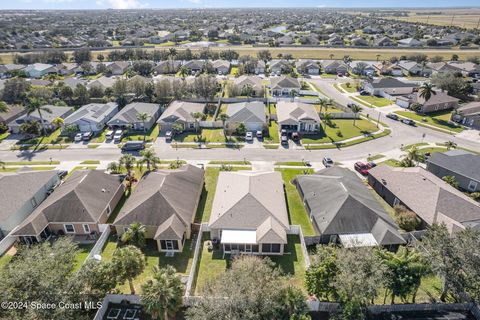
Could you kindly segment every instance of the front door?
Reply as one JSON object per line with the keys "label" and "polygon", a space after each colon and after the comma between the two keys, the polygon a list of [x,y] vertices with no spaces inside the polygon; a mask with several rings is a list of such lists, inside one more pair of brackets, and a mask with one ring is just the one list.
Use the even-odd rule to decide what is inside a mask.
{"label": "front door", "polygon": [[170,251],[174,250],[174,248],[173,241],[171,240],[166,240],[165,242],[166,246],[166,250]]}

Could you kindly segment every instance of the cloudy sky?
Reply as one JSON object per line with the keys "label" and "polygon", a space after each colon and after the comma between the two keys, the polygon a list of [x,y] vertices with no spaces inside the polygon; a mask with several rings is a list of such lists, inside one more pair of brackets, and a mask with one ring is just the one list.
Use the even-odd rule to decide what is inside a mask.
{"label": "cloudy sky", "polygon": [[262,1],[254,0],[177,0],[73,0],[0,0],[0,9],[102,9],[112,8],[119,9],[158,8],[204,8],[227,7],[335,7],[360,7],[364,6],[375,7],[420,7],[478,6],[478,0],[460,0],[456,1],[448,0],[406,0],[402,1],[394,0],[328,0],[264,0]]}

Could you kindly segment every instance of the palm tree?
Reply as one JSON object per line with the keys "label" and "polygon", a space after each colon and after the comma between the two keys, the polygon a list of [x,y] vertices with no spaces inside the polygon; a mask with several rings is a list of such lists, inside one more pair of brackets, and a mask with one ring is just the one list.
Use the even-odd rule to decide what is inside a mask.
{"label": "palm tree", "polygon": [[171,59],[173,60],[174,58],[177,54],[177,50],[174,48],[170,48],[169,50],[169,54],[168,54]]}
{"label": "palm tree", "polygon": [[142,285],[142,292],[140,296],[140,300],[148,313],[151,314],[153,319],[157,319],[168,320],[169,315],[174,315],[180,309],[182,301],[182,286],[180,278],[176,274],[175,268],[167,264],[167,267],[161,269],[154,265],[154,272],[153,279],[148,280],[145,284]]}
{"label": "palm tree", "polygon": [[254,89],[253,88],[251,84],[245,84],[242,89],[241,91],[243,96],[244,95],[247,96],[248,99],[253,96]]}
{"label": "palm tree", "polygon": [[52,124],[56,126],[57,127],[63,126],[64,124],[64,119],[60,117],[58,117],[52,120]]}
{"label": "palm tree", "polygon": [[318,103],[320,107],[319,113],[322,113],[323,108],[327,106],[328,102],[328,99],[324,98],[319,98],[318,101]]}
{"label": "palm tree", "polygon": [[109,163],[107,166],[107,170],[111,172],[112,173],[119,173],[121,169],[121,167],[119,163],[114,161],[114,162]]}
{"label": "palm tree", "polygon": [[407,153],[406,158],[401,161],[401,166],[406,167],[410,167],[418,165],[418,163],[424,159],[423,155],[421,154],[416,146],[414,146],[409,149],[408,149]]}
{"label": "palm tree", "polygon": [[455,142],[451,141],[447,141],[445,144],[445,145],[447,149],[448,150],[452,149],[456,149],[457,148],[457,144]]}
{"label": "palm tree", "polygon": [[179,71],[179,74],[183,79],[191,73],[189,68],[188,68],[184,66],[182,66]]}
{"label": "palm tree", "polygon": [[33,97],[29,99],[29,102],[26,107],[27,112],[27,116],[35,112],[39,112],[38,113],[42,127],[44,136],[48,135],[47,134],[45,124],[43,119],[42,112],[51,113],[52,113],[51,109],[43,105],[43,101],[37,98]]}
{"label": "palm tree", "polygon": [[139,154],[143,157],[138,161],[137,166],[142,167],[145,163],[147,166],[147,170],[150,172],[151,168],[156,169],[159,167],[157,166],[160,162],[160,158],[158,157],[152,147],[147,149],[143,150]]}
{"label": "palm tree", "polygon": [[322,117],[324,121],[324,128],[325,134],[326,136],[326,131],[327,123],[330,123],[332,118],[331,114],[327,113],[324,113]]}
{"label": "palm tree", "polygon": [[434,87],[432,84],[428,83],[423,83],[423,84],[419,89],[420,95],[418,95],[426,101],[431,100],[429,99],[433,96],[431,95],[436,95],[436,91],[432,88]]}
{"label": "palm tree", "polygon": [[143,142],[144,141],[146,140],[146,124],[145,126],[146,121],[150,119],[151,117],[148,113],[144,112],[142,113],[138,113],[136,116],[137,120],[141,121],[143,126],[144,136]]}
{"label": "palm tree", "polygon": [[222,121],[222,126],[224,130],[224,134],[226,137],[225,124],[229,117],[227,114],[223,113],[218,116],[218,119]]}
{"label": "palm tree", "polygon": [[197,133],[198,133],[199,124],[198,126],[199,119],[202,119],[204,115],[203,113],[199,112],[190,113],[192,114],[190,115],[194,118],[195,122],[195,129]]}
{"label": "palm tree", "polygon": [[356,104],[352,104],[351,109],[351,110],[354,114],[355,115],[353,123],[353,126],[355,126],[356,120],[358,113],[360,113],[362,110],[362,108]]}
{"label": "palm tree", "polygon": [[332,59],[333,61],[334,54],[332,53],[329,55],[331,61]]}
{"label": "palm tree", "polygon": [[8,112],[9,109],[7,104],[3,101],[0,101],[0,113],[4,113]]}
{"label": "palm tree", "polygon": [[379,54],[377,54],[376,57],[376,61],[378,62],[380,57],[382,56]]}
{"label": "palm tree", "polygon": [[133,283],[133,279],[142,273],[145,268],[146,263],[144,254],[137,247],[129,245],[129,246],[122,247],[117,249],[112,259],[112,263],[118,275],[120,280],[124,281],[128,281],[130,288],[131,294],[135,294],[135,289]]}
{"label": "palm tree", "polygon": [[132,171],[134,167],[136,160],[134,156],[130,154],[125,154],[120,158],[119,163],[120,167],[124,167],[127,172],[127,174],[128,188],[131,189],[133,177]]}
{"label": "palm tree", "polygon": [[143,248],[145,245],[145,239],[146,227],[140,223],[138,222],[133,222],[122,235],[121,237],[121,241],[126,244],[133,245],[139,248]]}

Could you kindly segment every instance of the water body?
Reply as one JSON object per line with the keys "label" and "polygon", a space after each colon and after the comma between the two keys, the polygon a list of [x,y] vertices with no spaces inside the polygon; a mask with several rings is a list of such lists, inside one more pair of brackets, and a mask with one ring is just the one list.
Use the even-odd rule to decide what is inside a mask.
{"label": "water body", "polygon": [[273,27],[268,30],[275,32],[280,33],[281,33],[286,30],[287,30],[287,27],[285,26],[281,25],[279,26]]}

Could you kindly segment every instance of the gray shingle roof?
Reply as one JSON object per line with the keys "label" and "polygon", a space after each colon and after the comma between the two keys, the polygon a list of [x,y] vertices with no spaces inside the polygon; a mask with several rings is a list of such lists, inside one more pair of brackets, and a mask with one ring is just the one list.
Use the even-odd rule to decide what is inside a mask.
{"label": "gray shingle roof", "polygon": [[371,86],[374,88],[391,88],[410,87],[418,87],[418,85],[410,83],[406,83],[394,78],[379,78],[370,82]]}
{"label": "gray shingle roof", "polygon": [[469,152],[461,150],[454,150],[452,151],[448,151],[444,153],[436,152],[434,153],[428,158],[427,162],[431,163],[451,171],[455,173],[469,178],[473,180],[480,181],[480,155],[473,154]]}
{"label": "gray shingle roof", "polygon": [[314,105],[306,103],[279,101],[276,108],[277,112],[278,123],[288,123],[293,122],[298,123],[298,121],[308,119],[314,120],[315,122],[320,123],[320,118],[318,114],[315,109]]}
{"label": "gray shingle roof", "polygon": [[293,88],[297,88],[300,89],[301,87],[300,83],[299,83],[298,79],[287,76],[279,76],[281,77],[276,77],[271,79],[271,89]]}
{"label": "gray shingle roof", "polygon": [[111,124],[115,125],[118,121],[124,123],[129,123],[131,124],[139,122],[137,115],[141,113],[146,113],[152,117],[158,112],[159,108],[159,104],[149,103],[141,103],[135,102],[137,103],[131,103],[127,105],[114,116],[108,123],[109,125]]}
{"label": "gray shingle roof", "polygon": [[373,195],[352,170],[338,167],[332,167],[320,171],[316,174],[298,176],[294,181],[303,194],[303,201],[309,209],[321,234],[331,235],[371,233],[380,245],[401,244],[405,242],[399,233],[396,225]]}
{"label": "gray shingle roof", "polygon": [[230,104],[228,105],[226,113],[229,117],[227,122],[252,123],[256,123],[260,122],[262,123],[266,123],[265,111],[265,107],[263,102],[245,102]]}
{"label": "gray shingle roof", "polygon": [[167,122],[172,123],[178,121],[190,122],[194,122],[195,120],[191,114],[198,112],[203,113],[205,107],[205,103],[196,103],[180,101],[173,101],[167,108],[159,118],[158,122]]}
{"label": "gray shingle roof", "polygon": [[[43,107],[50,109],[51,113],[49,113],[45,111],[41,111],[41,114],[43,119],[45,123],[51,123],[54,119],[59,117],[64,118],[74,109],[73,107],[57,106],[47,105]],[[21,116],[14,121],[18,123],[18,120],[25,121],[35,120],[40,121],[40,116],[38,111],[35,111],[29,115],[26,114]]]}
{"label": "gray shingle roof", "polygon": [[105,116],[109,115],[112,111],[118,107],[117,103],[111,102],[105,104],[100,104],[94,103],[83,106],[77,110],[65,119],[65,123],[66,125],[74,123],[82,119],[88,121],[96,123],[102,122]]}

